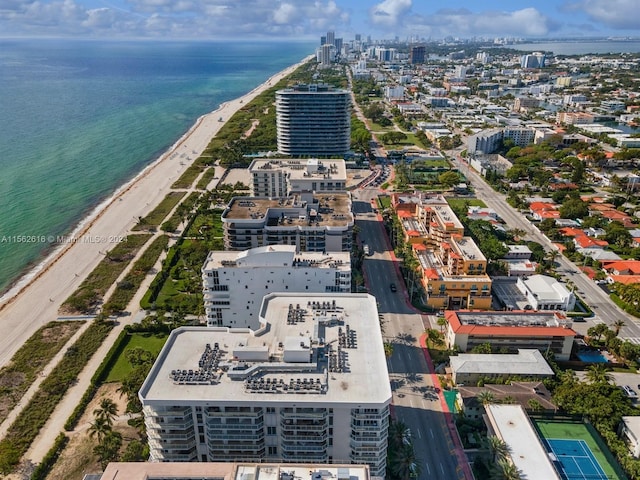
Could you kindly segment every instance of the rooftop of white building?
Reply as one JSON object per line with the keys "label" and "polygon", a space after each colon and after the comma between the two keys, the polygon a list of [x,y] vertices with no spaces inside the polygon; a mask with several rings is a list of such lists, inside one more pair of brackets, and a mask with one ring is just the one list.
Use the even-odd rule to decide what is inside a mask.
{"label": "rooftop of white building", "polygon": [[537,349],[519,349],[518,354],[461,354],[450,357],[451,368],[458,374],[474,374],[521,375],[525,376],[530,375],[547,375],[552,376],[554,372]]}
{"label": "rooftop of white building", "polygon": [[107,467],[100,478],[104,480],[147,480],[155,478],[170,479],[176,479],[221,480],[365,480],[369,480],[370,474],[367,466],[355,465],[321,464],[250,464],[227,462],[112,462]]}
{"label": "rooftop of white building", "polygon": [[519,472],[521,478],[536,478],[552,480],[560,478],[526,413],[521,405],[500,405],[494,404],[485,407],[490,423],[497,436],[505,442],[509,448],[509,456]]}
{"label": "rooftop of white building", "polygon": [[155,404],[202,403],[213,401],[217,404],[258,401],[264,404],[302,401],[322,404],[359,402],[362,406],[379,405],[391,401],[391,392],[387,377],[387,369],[375,298],[366,294],[305,294],[273,293],[264,298],[260,315],[261,328],[257,330],[216,327],[182,327],[172,332],[139,392],[141,400]]}
{"label": "rooftop of white building", "polygon": [[353,222],[350,195],[346,193],[333,193],[325,195],[320,194],[313,197],[313,202],[309,202],[310,195],[294,195],[281,199],[274,199],[251,197],[236,197],[231,200],[222,216],[224,221],[253,220],[267,222],[268,226],[285,228],[289,226],[297,227],[330,226],[346,225]]}
{"label": "rooftop of white building", "polygon": [[540,302],[561,302],[571,293],[564,285],[554,278],[549,276],[536,274],[519,280]]}
{"label": "rooftop of white building", "polygon": [[347,176],[345,163],[344,159],[329,159],[325,160],[311,159],[254,159],[249,168],[250,173],[259,173],[260,171],[279,170],[285,172],[288,176],[290,181],[300,179],[312,179],[316,178],[328,180],[346,181]]}
{"label": "rooftop of white building", "polygon": [[291,267],[350,269],[350,252],[333,252],[329,253],[315,252],[296,252],[296,247],[292,245],[272,245],[268,246],[258,247],[239,252],[235,251],[213,251],[209,253],[203,267],[203,271],[225,268],[238,268]]}

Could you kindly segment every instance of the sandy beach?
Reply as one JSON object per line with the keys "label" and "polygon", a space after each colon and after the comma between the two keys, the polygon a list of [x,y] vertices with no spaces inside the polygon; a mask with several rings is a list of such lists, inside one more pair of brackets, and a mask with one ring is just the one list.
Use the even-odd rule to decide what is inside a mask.
{"label": "sandy beach", "polygon": [[244,96],[222,104],[218,109],[199,118],[192,128],[165,153],[117,192],[88,218],[84,220],[80,227],[67,237],[68,242],[55,251],[33,272],[2,298],[0,305],[0,367],[6,364],[21,345],[41,326],[58,318],[58,311],[62,303],[74,291],[101,260],[105,252],[111,249],[126,236],[139,217],[147,214],[166,196],[174,182],[194,160],[200,156],[211,140],[228,119],[245,104],[289,74],[310,57],[276,74]]}

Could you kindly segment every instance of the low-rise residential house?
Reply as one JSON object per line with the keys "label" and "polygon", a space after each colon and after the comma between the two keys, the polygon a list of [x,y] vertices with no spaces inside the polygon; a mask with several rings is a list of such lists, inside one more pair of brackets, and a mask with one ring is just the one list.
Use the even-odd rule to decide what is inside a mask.
{"label": "low-rise residential house", "polygon": [[525,379],[541,379],[553,377],[554,372],[539,351],[535,349],[520,349],[517,354],[461,354],[450,357],[452,379],[455,384],[474,385],[482,379],[495,379],[513,377]]}
{"label": "low-rise residential house", "polygon": [[516,351],[521,348],[537,349],[545,353],[552,353],[557,360],[569,360],[571,353],[576,332],[571,328],[572,323],[562,312],[524,312],[512,311],[508,312],[498,311],[481,312],[475,311],[445,311],[445,317],[447,324],[445,339],[448,348],[456,348],[462,352],[467,352],[477,346],[488,343],[496,350]]}
{"label": "low-rise residential house", "polygon": [[532,310],[556,310],[571,311],[575,306],[575,295],[553,277],[542,275],[533,275],[526,278],[518,278],[517,282],[517,286],[521,293],[526,297]]}
{"label": "low-rise residential house", "polygon": [[557,411],[556,405],[552,402],[550,393],[542,382],[511,382],[507,385],[497,384],[485,384],[481,387],[469,386],[465,386],[459,387],[456,399],[456,405],[459,411],[466,417],[472,419],[481,419],[485,411],[484,406],[478,396],[483,392],[488,392],[492,395],[493,399],[492,403],[501,403],[506,400],[522,406],[526,410],[553,412]]}

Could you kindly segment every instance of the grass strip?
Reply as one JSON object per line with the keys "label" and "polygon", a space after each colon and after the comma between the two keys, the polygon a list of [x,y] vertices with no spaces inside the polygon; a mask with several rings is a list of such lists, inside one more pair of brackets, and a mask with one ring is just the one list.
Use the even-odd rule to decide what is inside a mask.
{"label": "grass strip", "polygon": [[9,428],[5,437],[0,442],[0,473],[5,474],[11,473],[34,440],[70,387],[76,383],[77,377],[98,349],[113,327],[113,321],[94,321],[73,345],[67,349],[64,356],[59,363],[42,383],[40,387]]}
{"label": "grass strip", "polygon": [[159,226],[170,212],[180,201],[184,196],[186,192],[169,192],[161,202],[146,216],[140,219],[138,224],[135,225],[132,230],[136,231],[145,230],[153,230]]}
{"label": "grass strip", "polygon": [[51,360],[82,325],[82,322],[75,321],[71,322],[51,322],[43,326],[32,335],[13,356],[10,362],[0,370],[0,423],[5,420],[10,412],[17,404],[34,381],[39,373]]}
{"label": "grass strip", "polygon": [[105,254],[105,258],[101,261],[77,289],[62,305],[62,309],[70,313],[81,313],[88,314],[93,311],[111,285],[114,283],[143,245],[151,238],[151,234],[128,235],[124,241],[117,244],[115,248]]}
{"label": "grass strip", "polygon": [[168,246],[169,237],[166,235],[161,235],[154,240],[134,264],[123,280],[118,283],[110,298],[103,306],[103,312],[107,315],[113,315],[125,311],[129,303],[139,288],[146,276],[156,263],[160,255]]}

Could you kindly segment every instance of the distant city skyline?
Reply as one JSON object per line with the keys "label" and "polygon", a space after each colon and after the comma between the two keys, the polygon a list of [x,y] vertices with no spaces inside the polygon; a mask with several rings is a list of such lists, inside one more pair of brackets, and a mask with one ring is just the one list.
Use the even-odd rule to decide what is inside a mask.
{"label": "distant city skyline", "polygon": [[524,1],[492,0],[482,3],[472,0],[455,0],[445,3],[410,0],[134,0],[0,0],[0,36],[29,36],[127,38],[252,38],[313,39],[331,30],[348,41],[359,33],[365,38],[370,35],[373,39],[406,38],[440,39],[447,37],[490,37],[547,38],[567,37],[624,36],[640,37],[637,7],[637,0],[552,0]]}

